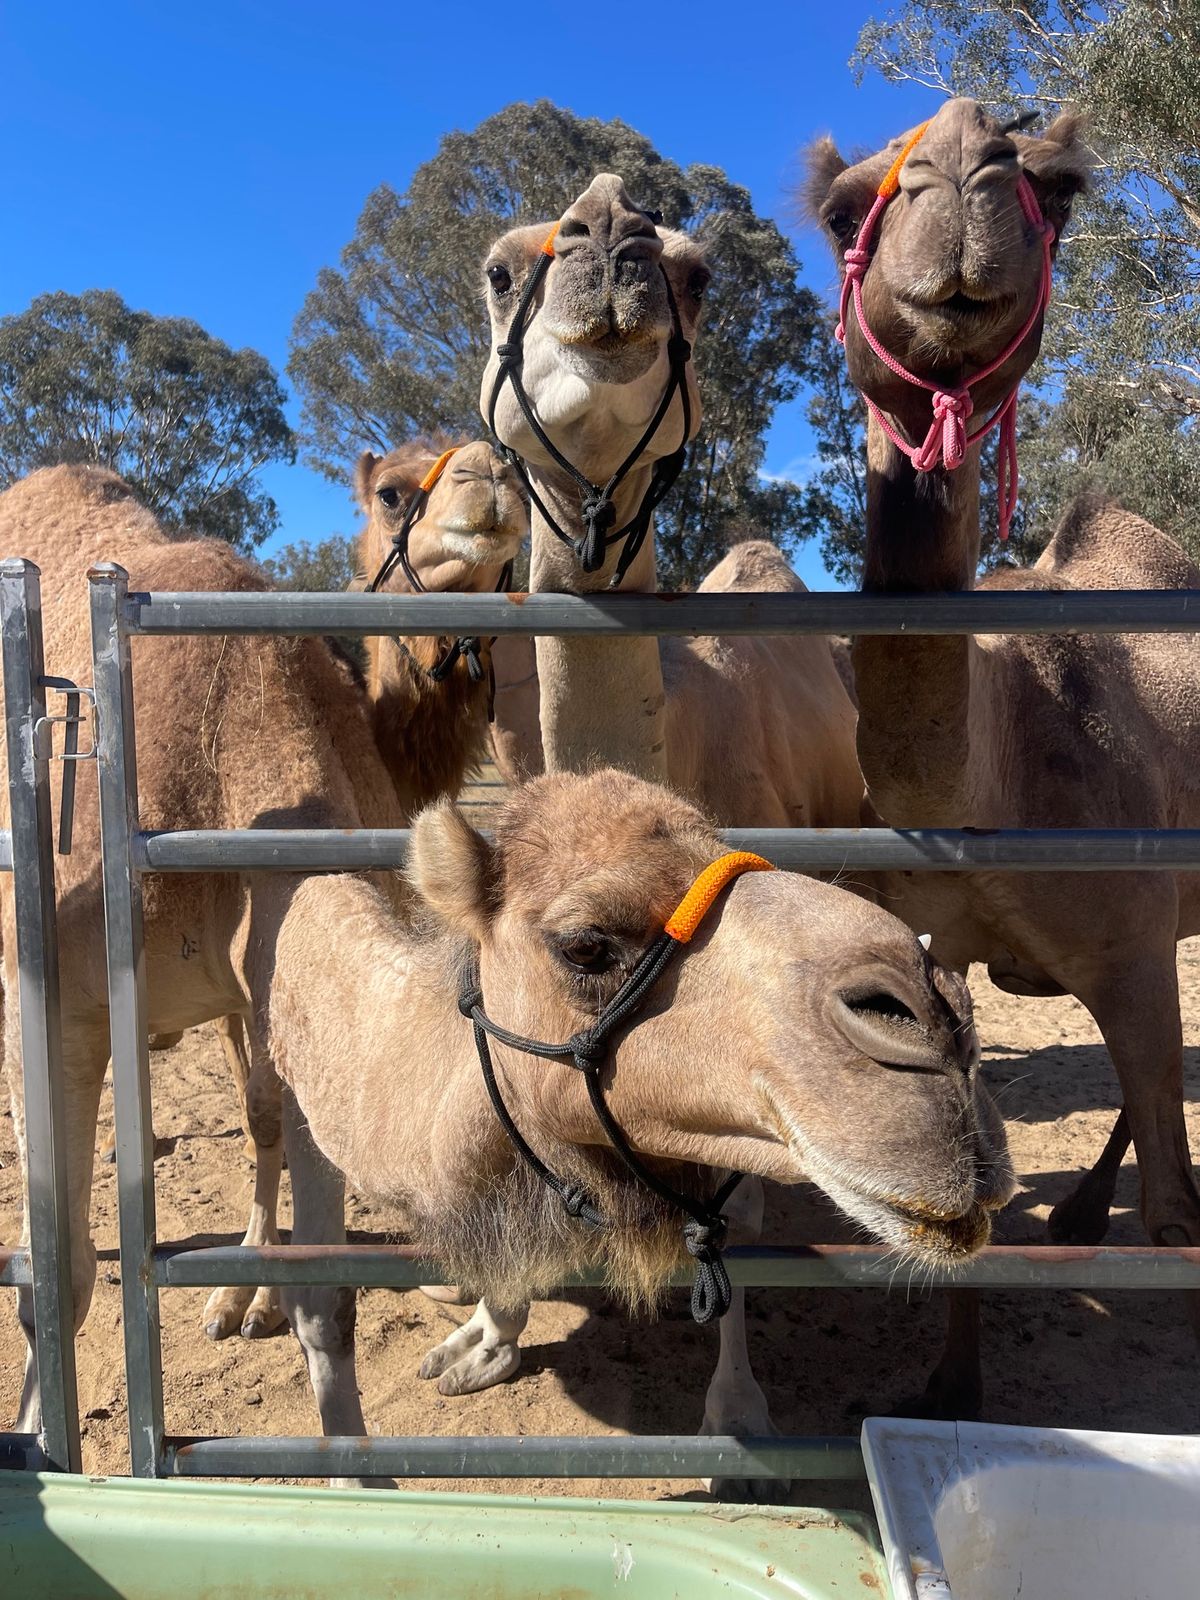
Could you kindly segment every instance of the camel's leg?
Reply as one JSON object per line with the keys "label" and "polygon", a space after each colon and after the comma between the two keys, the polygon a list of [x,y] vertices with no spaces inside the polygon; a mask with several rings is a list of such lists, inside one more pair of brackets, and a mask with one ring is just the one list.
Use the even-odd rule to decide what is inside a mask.
{"label": "camel's leg", "polygon": [[[104,1033],[78,1033],[66,1028],[63,1043],[63,1100],[66,1128],[68,1202],[74,1323],[76,1331],[81,1327],[91,1303],[96,1275],[96,1250],[90,1234],[90,1204],[97,1116],[108,1046]],[[32,1290],[24,1286],[18,1292],[18,1316],[27,1341],[26,1366],[15,1431],[38,1433],[41,1426],[41,1406],[38,1380]],[[16,1006],[5,1007],[5,1061],[10,1083],[14,1125],[23,1173],[26,1160],[23,1096],[20,1081],[20,1037]],[[22,1245],[29,1243],[28,1184],[23,1185]]]}
{"label": "camel's leg", "polygon": [[[700,1435],[771,1436],[779,1433],[770,1416],[766,1398],[752,1372],[747,1342],[744,1287],[734,1286],[730,1309],[719,1324],[720,1344],[717,1366],[707,1392]],[[728,1238],[729,1244],[753,1244],[761,1237],[764,1200],[762,1184],[758,1178],[744,1177],[724,1208],[729,1221]],[[791,1486],[789,1480],[768,1479],[716,1478],[707,1483],[716,1500],[735,1502],[779,1503],[787,1499]]]}
{"label": "camel's leg", "polygon": [[1068,1197],[1053,1209],[1047,1223],[1048,1236],[1055,1244],[1092,1246],[1100,1244],[1108,1231],[1110,1210],[1122,1164],[1133,1138],[1126,1110],[1122,1109],[1100,1158]]}
{"label": "camel's leg", "polygon": [[1103,976],[1088,993],[1078,993],[1098,1024],[1118,1073],[1138,1164],[1141,1187],[1141,1214],[1153,1245],[1200,1245],[1200,1194],[1194,1177],[1183,1112],[1182,1037],[1174,945],[1166,951],[1150,952]]}
{"label": "camel's leg", "polygon": [[[219,1021],[217,1027],[238,1095],[254,1155],[255,1171],[254,1198],[243,1245],[278,1244],[277,1207],[283,1156],[281,1117],[281,1085],[256,1024],[235,1013]],[[214,1290],[206,1305],[204,1315],[205,1331],[211,1339],[222,1339],[240,1330],[245,1338],[265,1337],[279,1329],[285,1320],[278,1288],[239,1286]],[[246,1032],[251,1042],[247,1053]]]}
{"label": "camel's leg", "polygon": [[[283,1307],[303,1351],[324,1435],[367,1436],[356,1377],[354,1345],[357,1294],[353,1287],[286,1286],[282,1294]],[[291,1089],[283,1088],[283,1124],[293,1195],[292,1243],[345,1245],[346,1239],[344,1207],[345,1180],[317,1148]],[[390,1477],[331,1479],[337,1487],[395,1487]]]}
{"label": "camel's leg", "polygon": [[459,1305],[472,1304],[473,1297],[457,1285],[445,1284],[443,1285],[420,1285],[421,1292],[429,1298],[437,1302]]}
{"label": "camel's leg", "polygon": [[[249,1088],[254,1072],[253,1051],[247,1049],[245,1033],[246,1025],[242,1016],[235,1012],[213,1022],[226,1060],[242,1112],[244,1136],[243,1153],[248,1160],[257,1161],[258,1149],[252,1124],[251,1110],[248,1101]],[[276,1106],[276,1126],[278,1126],[278,1106]]]}
{"label": "camel's leg", "polygon": [[514,1375],[520,1367],[519,1338],[528,1321],[529,1303],[510,1311],[497,1310],[481,1300],[472,1316],[424,1358],[419,1370],[419,1376],[425,1379],[438,1378],[438,1392],[448,1396],[462,1395],[491,1387]]}
{"label": "camel's leg", "polygon": [[947,1292],[947,1332],[942,1356],[930,1375],[924,1393],[918,1397],[900,1402],[894,1409],[894,1415],[944,1420],[975,1420],[982,1414],[983,1386],[981,1366],[981,1319],[979,1290],[958,1289]]}

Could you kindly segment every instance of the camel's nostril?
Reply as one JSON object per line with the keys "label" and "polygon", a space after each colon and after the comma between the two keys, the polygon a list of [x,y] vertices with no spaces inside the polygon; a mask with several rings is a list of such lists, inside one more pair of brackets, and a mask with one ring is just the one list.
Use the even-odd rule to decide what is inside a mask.
{"label": "camel's nostril", "polygon": [[894,1021],[917,1024],[917,1019],[909,1006],[896,996],[884,990],[875,989],[859,992],[851,991],[842,995],[843,1004],[850,1010],[859,1014],[868,1013],[881,1020],[888,1019]]}
{"label": "camel's nostril", "polygon": [[559,241],[575,238],[590,238],[590,230],[587,224],[575,217],[568,217],[561,223],[557,235]]}

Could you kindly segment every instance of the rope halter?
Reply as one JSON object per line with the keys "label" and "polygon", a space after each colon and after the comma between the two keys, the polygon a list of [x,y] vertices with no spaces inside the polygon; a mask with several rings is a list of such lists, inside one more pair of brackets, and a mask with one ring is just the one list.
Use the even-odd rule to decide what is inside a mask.
{"label": "rope halter", "polygon": [[[625,540],[609,588],[619,587],[646,538],[653,513],[683,471],[691,429],[691,408],[686,375],[692,347],[685,337],[669,276],[660,263],[673,327],[667,346],[669,374],[663,395],[640,439],[603,486],[594,484],[555,446],[539,419],[522,381],[525,336],[533,314],[535,297],[555,257],[555,240],[560,224],[554,224],[527,279],[504,340],[495,347],[498,365],[488,404],[487,421],[499,453],[517,471],[531,499],[556,537],[574,551],[585,573],[599,571],[611,546]],[[584,531],[577,539],[560,526],[536,491],[523,458],[496,436],[495,413],[504,383],[508,382],[525,420],[550,457],[578,488]],[[622,527],[614,529],[616,519],[615,494],[628,473],[644,455],[678,393],[683,415],[681,442],[675,451],[654,461],[650,483],[634,515]],[[661,221],[661,213],[647,213],[654,222]]]}
{"label": "rope halter", "polygon": [[533,1150],[519,1130],[503,1098],[494,1070],[488,1036],[532,1056],[564,1061],[584,1075],[591,1106],[614,1151],[637,1180],[685,1217],[682,1227],[683,1246],[697,1264],[690,1308],[698,1324],[722,1317],[730,1306],[731,1285],[721,1254],[728,1222],[721,1209],[741,1180],[742,1173],[731,1172],[708,1202],[692,1199],[660,1179],[634,1151],[607,1103],[600,1075],[610,1053],[610,1035],[638,1013],[668,964],[684,951],[721,893],[738,877],[747,872],[776,870],[765,858],[746,852],[731,852],[702,870],[666,923],[593,1022],[560,1044],[532,1040],[503,1028],[486,1015],[477,970],[467,972],[459,997],[459,1011],[472,1022],[477,1053],[492,1107],[519,1156],[560,1199],[568,1215],[596,1228],[608,1223],[590,1195],[553,1172]]}
{"label": "rope halter", "polygon": [[1042,253],[1041,281],[1034,303],[1021,329],[998,356],[958,387],[945,390],[909,370],[880,343],[868,324],[863,303],[862,284],[873,257],[874,236],[885,208],[899,190],[901,169],[931,124],[924,122],[912,133],[879,185],[875,200],[852,245],[844,253],[845,271],[841,290],[836,338],[845,345],[848,310],[852,304],[861,333],[876,357],[900,378],[931,393],[933,415],[926,437],[919,445],[910,444],[865,392],[863,398],[869,411],[891,442],[910,460],[917,473],[927,473],[940,466],[951,472],[961,466],[969,447],[981,441],[995,426],[1000,428],[997,494],[1000,539],[1007,540],[1017,501],[1018,483],[1016,412],[1020,380],[984,423],[968,433],[967,424],[974,410],[970,389],[1003,366],[1023,343],[1049,304],[1052,282],[1052,250],[1056,235],[1053,225],[1046,220],[1028,178],[1022,173],[1017,182],[1017,196],[1027,223],[1039,233]]}
{"label": "rope halter", "polygon": [[[409,544],[412,528],[426,507],[431,493],[452,457],[462,446],[454,446],[441,453],[422,479],[408,501],[400,526],[392,538],[392,546],[374,577],[368,584],[366,592],[375,593],[385,584],[398,564],[415,594],[429,593],[410,561]],[[446,679],[459,659],[465,659],[471,682],[482,682],[486,675],[482,654],[482,644],[479,636],[463,636],[452,640],[432,668],[425,669],[436,683]],[[508,591],[512,580],[512,562],[504,564],[496,585],[496,593]]]}

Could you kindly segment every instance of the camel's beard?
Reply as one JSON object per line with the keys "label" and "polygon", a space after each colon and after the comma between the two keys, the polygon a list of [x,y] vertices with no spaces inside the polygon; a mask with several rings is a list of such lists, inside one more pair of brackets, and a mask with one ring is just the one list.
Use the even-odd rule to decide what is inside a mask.
{"label": "camel's beard", "polygon": [[[410,1198],[406,1206],[417,1245],[445,1268],[447,1278],[498,1309],[511,1310],[560,1286],[569,1275],[600,1267],[604,1284],[636,1313],[655,1310],[673,1274],[688,1258],[682,1242],[683,1216],[614,1165],[603,1153],[559,1148],[548,1162],[560,1177],[583,1188],[608,1223],[599,1228],[567,1215],[560,1199],[522,1161],[469,1194],[457,1193],[458,1205],[422,1211]],[[706,1196],[712,1189],[715,1175],[705,1169],[672,1169],[670,1181],[689,1195]]]}

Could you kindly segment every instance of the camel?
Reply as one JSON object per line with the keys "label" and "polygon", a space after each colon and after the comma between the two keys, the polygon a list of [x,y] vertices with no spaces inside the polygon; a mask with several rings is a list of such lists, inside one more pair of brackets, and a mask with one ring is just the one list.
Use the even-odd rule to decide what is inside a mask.
{"label": "camel", "polygon": [[[854,710],[825,639],[792,636],[756,639],[537,639],[536,652],[545,765],[550,770],[580,769],[598,758],[673,784],[725,826],[857,825],[863,788],[853,747]],[[709,271],[698,245],[634,206],[618,176],[599,175],[566,212],[554,234],[553,257],[525,324],[521,377],[550,442],[595,484],[601,484],[635,448],[669,381],[673,320],[666,287],[669,281],[683,338],[696,337]],[[593,572],[582,571],[575,548],[585,527],[579,491],[531,427],[507,381],[497,386],[516,305],[547,240],[549,223],[511,230],[488,252],[486,278],[494,347],[483,379],[482,407],[504,444],[519,453],[531,480],[531,589],[586,593],[609,587],[622,552],[615,542]],[[656,466],[684,440],[683,389],[687,390],[689,433],[700,424],[700,399],[689,354],[682,383],[649,441],[616,490],[614,528],[624,527],[644,499]],[[701,590],[804,590],[778,549],[762,540],[737,545],[706,578]],[[621,589],[655,590],[653,542],[648,539],[621,577]]]}
{"label": "camel", "polygon": [[[412,441],[380,459],[365,451],[357,464],[354,486],[367,523],[360,537],[359,552],[365,572],[377,572],[391,548],[393,536],[411,496],[447,446],[455,451],[412,526],[407,557],[421,587],[427,591],[493,589],[524,538],[528,519],[513,474],[484,442]],[[473,680],[461,658],[443,680],[430,673],[449,642],[441,639],[370,638],[367,686],[377,741],[397,792],[404,821],[441,794],[455,795],[486,747],[489,683]],[[240,1331],[245,1338],[266,1337],[283,1322],[276,1291],[231,1288],[215,1291],[204,1308],[204,1327],[209,1338],[224,1339]],[[247,1133],[245,1155],[259,1168],[260,1152],[254,1130],[264,1111],[252,1116],[245,1100],[252,1069],[242,1017],[237,1013],[216,1021],[216,1030],[235,1088]],[[256,1202],[263,1212],[262,1231],[275,1238],[277,1194],[269,1192],[276,1164],[267,1156]],[[150,1049],[169,1049],[181,1039],[178,1032],[152,1037]],[[399,569],[384,587],[412,592]],[[115,1161],[115,1142],[109,1138],[100,1148],[101,1161]],[[277,1113],[267,1117],[270,1128],[278,1129]],[[259,1081],[260,1101],[269,1084]]]}
{"label": "camel", "polygon": [[[844,340],[851,377],[872,406],[867,441],[869,492],[864,591],[873,593],[971,590],[975,585],[980,547],[980,450],[969,445],[955,471],[941,464],[961,451],[962,383],[970,378],[975,427],[1006,400],[1037,353],[1049,262],[1090,163],[1075,117],[1059,116],[1039,138],[1002,125],[971,100],[945,102],[915,144],[909,133],[867,159],[848,166],[827,138],[810,153],[809,200],[840,259],[856,273],[863,314],[874,341],[928,390],[887,367],[867,340],[852,292],[844,300]],[[859,707],[858,748],[871,806],[892,827],[1194,827],[1200,824],[1200,645],[1195,636],[904,637],[858,637],[852,651]],[[1200,930],[1200,882],[1195,874],[887,874],[884,902],[912,926],[932,929],[936,957],[959,971],[983,961],[996,985],[1018,995],[1074,994],[1096,1020],[1116,1067],[1126,1109],[1095,1172],[1051,1216],[1051,1236],[1062,1242],[1097,1243],[1105,1232],[1115,1179],[1130,1132],[1139,1162],[1143,1224],[1155,1244],[1200,1244],[1200,1205],[1182,1117],[1182,1044],[1174,943]],[[1031,569],[1001,569],[983,587],[1050,589],[1199,587],[1200,574],[1171,539],[1110,501],[1084,496],[1066,511],[1048,547]],[[977,1328],[934,1376],[925,1405],[959,1416],[979,1408]],[[895,188],[863,249],[858,236],[885,176],[907,149]],[[919,472],[909,453],[931,436],[934,460]],[[929,436],[936,387],[939,431]]]}
{"label": "camel", "polygon": [[[149,877],[144,886],[148,1028],[161,1033],[247,1010],[254,1068],[282,1075],[284,1136],[294,1192],[294,1242],[344,1243],[344,1180],[409,1212],[416,1240],[487,1300],[426,1362],[448,1393],[462,1364],[478,1366],[487,1339],[516,1340],[519,1303],[577,1268],[605,1262],[615,1287],[637,1302],[652,1298],[685,1255],[678,1216],[615,1162],[577,1075],[493,1041],[509,1111],[547,1162],[590,1191],[609,1225],[595,1232],[566,1216],[515,1155],[487,1100],[471,1025],[458,1006],[464,971],[471,965],[493,1022],[541,1039],[570,1035],[594,1015],[721,846],[714,830],[686,801],[620,772],[543,777],[513,795],[490,846],[445,802],[416,819],[411,877],[420,905],[392,875],[227,874]],[[734,882],[610,1051],[601,1091],[633,1150],[702,1201],[716,1171],[734,1167],[789,1183],[806,1174],[866,1227],[913,1260],[959,1260],[981,1246],[1013,1185],[1001,1121],[980,1084],[968,993],[892,915],[837,888],[779,872],[751,872]],[[399,803],[350,677],[316,639],[233,637],[140,639],[134,665],[142,819],[147,826],[391,826]],[[169,542],[122,481],[103,468],[61,467],[38,472],[0,496],[0,534],[42,566],[48,660],[78,679],[89,665],[84,570],[100,557],[119,557],[139,588],[261,589],[258,572],[220,541]],[[62,1000],[75,1320],[85,1318],[96,1274],[88,1215],[96,1107],[109,1044],[93,773],[82,773],[75,853],[59,860],[59,935],[74,978]],[[303,1349],[325,1432],[366,1435],[353,1360],[354,1290],[287,1288],[282,1305]],[[39,1406],[30,1295],[20,1290],[19,1312],[31,1345],[18,1427],[36,1430]],[[18,1138],[23,1141],[16,1007],[6,1008],[6,1051]],[[2,885],[5,961],[12,963],[12,890]],[[272,760],[260,759],[269,709]]]}
{"label": "camel", "polygon": [[[367,577],[379,572],[391,549],[411,498],[447,448],[452,450],[408,536],[408,560],[423,590],[441,592],[487,592],[497,589],[528,532],[528,515],[517,477],[485,441],[445,441],[412,441],[379,458],[367,450],[359,457],[353,485],[366,521],[359,543],[360,565]],[[407,816],[442,795],[455,795],[487,749],[492,694],[498,717],[520,702],[520,687],[513,684],[506,639],[493,641],[489,653],[494,677],[472,678],[467,658],[460,657],[440,681],[430,676],[453,642],[445,639],[380,637],[368,639],[367,687],[379,747]],[[381,584],[383,592],[414,592],[400,565]],[[520,679],[520,649],[527,641],[516,640],[515,676]]]}

